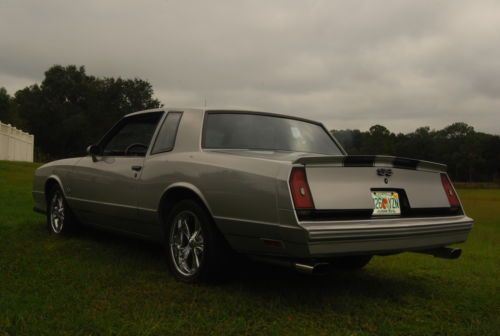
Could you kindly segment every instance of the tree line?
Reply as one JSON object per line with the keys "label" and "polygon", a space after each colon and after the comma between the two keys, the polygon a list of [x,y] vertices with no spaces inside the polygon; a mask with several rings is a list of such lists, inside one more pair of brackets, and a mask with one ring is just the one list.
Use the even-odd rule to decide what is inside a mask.
{"label": "tree line", "polygon": [[[139,110],[160,107],[161,103],[154,98],[152,84],[139,78],[127,79],[107,77],[102,78],[88,75],[84,67],[55,65],[45,72],[45,76],[40,85],[34,84],[18,91],[11,97],[4,88],[0,88],[0,121],[11,124],[35,135],[35,160],[43,161],[84,154],[86,145],[94,143],[123,115]],[[386,155],[402,156],[448,164],[448,170],[454,181],[491,181],[500,179],[500,136],[475,131],[473,127],[463,123],[455,123],[440,130],[432,130],[428,127],[421,127],[408,134],[390,132],[385,126],[373,125],[368,131],[352,130],[332,130],[333,134],[341,143],[349,154]]]}
{"label": "tree line", "polygon": [[458,122],[438,130],[432,130],[428,127],[421,127],[412,132],[405,134],[401,133],[395,134],[382,125],[374,125],[368,131],[352,130],[332,130],[332,134],[339,140],[349,154],[384,155],[400,156],[448,164],[448,172],[454,181],[471,182],[500,181],[500,136],[475,131],[473,127],[465,123]]}
{"label": "tree line", "polygon": [[124,115],[132,112],[161,106],[160,102],[153,97],[153,89],[151,84],[141,79],[127,79],[107,77],[103,78],[88,75],[84,66],[77,67],[73,65],[65,66],[55,65],[45,72],[45,76],[40,85],[36,84],[27,87],[16,92],[14,96],[10,96],[4,88],[0,88],[0,121],[11,124],[35,135],[35,161],[46,161],[59,158],[80,155],[85,152],[85,146],[94,143],[120,118]]}

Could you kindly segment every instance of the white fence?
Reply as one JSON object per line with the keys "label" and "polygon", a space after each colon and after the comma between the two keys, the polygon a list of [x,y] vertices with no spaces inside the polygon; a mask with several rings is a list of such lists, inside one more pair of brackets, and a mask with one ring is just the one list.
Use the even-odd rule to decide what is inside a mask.
{"label": "white fence", "polygon": [[0,122],[0,160],[19,161],[24,161],[33,162],[34,146],[34,135],[22,131],[8,124],[4,124]]}

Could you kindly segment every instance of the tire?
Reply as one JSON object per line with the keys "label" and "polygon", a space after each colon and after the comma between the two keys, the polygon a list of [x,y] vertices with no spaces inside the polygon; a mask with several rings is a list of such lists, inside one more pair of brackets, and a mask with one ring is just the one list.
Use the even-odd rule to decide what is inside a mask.
{"label": "tire", "polygon": [[65,235],[76,232],[77,226],[77,222],[68,205],[61,189],[59,185],[53,185],[49,190],[47,197],[47,209],[46,213],[47,223],[47,227],[50,233],[54,235]]}
{"label": "tire", "polygon": [[347,256],[334,258],[331,262],[332,268],[336,270],[345,270],[350,271],[362,269],[364,267],[370,262],[373,256],[371,255],[356,255],[354,256]]}
{"label": "tire", "polygon": [[196,201],[189,199],[185,199],[175,204],[168,215],[165,226],[167,261],[171,272],[177,280],[188,283],[213,282],[220,280],[225,265],[225,261],[229,251],[227,244],[221,234],[217,229],[210,215],[205,208]]}

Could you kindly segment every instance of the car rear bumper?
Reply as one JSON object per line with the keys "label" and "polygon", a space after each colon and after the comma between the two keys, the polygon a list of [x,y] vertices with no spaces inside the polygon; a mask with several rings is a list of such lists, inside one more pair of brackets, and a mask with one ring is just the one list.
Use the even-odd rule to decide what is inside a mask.
{"label": "car rear bumper", "polygon": [[307,257],[316,258],[352,254],[380,254],[398,252],[430,249],[456,243],[465,242],[473,225],[473,220],[466,216],[455,216],[453,217],[423,218],[396,218],[378,219],[358,221],[306,222],[299,223],[307,232],[308,239],[307,244]]}

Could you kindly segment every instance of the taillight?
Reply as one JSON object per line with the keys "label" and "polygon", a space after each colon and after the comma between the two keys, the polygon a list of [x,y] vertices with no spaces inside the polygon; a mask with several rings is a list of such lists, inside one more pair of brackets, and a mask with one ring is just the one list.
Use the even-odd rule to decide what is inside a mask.
{"label": "taillight", "polygon": [[307,181],[306,173],[304,167],[294,167],[292,169],[289,182],[294,205],[296,209],[314,209],[314,205],[312,197]]}
{"label": "taillight", "polygon": [[450,206],[450,207],[454,208],[456,207],[460,207],[460,203],[457,195],[453,187],[451,182],[446,174],[442,173],[441,174],[441,179],[443,187],[449,202]]}

